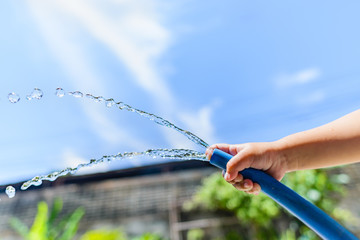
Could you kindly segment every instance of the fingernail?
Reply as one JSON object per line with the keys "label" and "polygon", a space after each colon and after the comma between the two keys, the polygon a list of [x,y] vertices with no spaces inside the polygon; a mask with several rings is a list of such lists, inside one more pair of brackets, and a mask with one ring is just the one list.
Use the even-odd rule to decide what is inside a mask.
{"label": "fingernail", "polygon": [[225,177],[224,175],[225,180],[228,180],[226,181],[230,180],[230,174],[229,173],[225,173]]}
{"label": "fingernail", "polygon": [[250,188],[251,187],[250,183],[246,182],[244,184],[245,189],[246,188]]}

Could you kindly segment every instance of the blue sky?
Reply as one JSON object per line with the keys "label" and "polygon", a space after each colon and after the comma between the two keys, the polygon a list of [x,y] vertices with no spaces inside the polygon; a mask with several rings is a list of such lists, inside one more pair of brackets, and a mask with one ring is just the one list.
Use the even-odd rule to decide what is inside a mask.
{"label": "blue sky", "polygon": [[[358,1],[337,2],[333,1],[303,1],[299,2],[279,1],[167,1],[153,0],[69,1],[44,1],[4,1],[0,3],[0,71],[1,75],[0,104],[2,115],[0,151],[1,155],[0,182],[4,184],[22,180],[106,155],[126,151],[141,151],[151,148],[189,148],[201,150],[178,133],[160,127],[131,113],[110,109],[86,99],[76,99],[70,96],[59,99],[54,94],[56,88],[61,87],[68,91],[78,90],[126,102],[136,107],[159,115],[196,134],[209,143],[222,142],[236,143],[252,141],[272,141],[292,133],[318,126],[359,108],[360,70],[358,66],[360,58],[360,37],[357,24],[360,20],[358,12],[360,5]],[[148,164],[154,160],[141,159],[125,163],[115,163],[96,166],[88,171],[104,171],[132,165]],[[41,88],[45,94],[42,100],[27,101],[25,97],[35,87]],[[12,104],[7,101],[8,92],[17,92],[21,97],[20,103]]]}

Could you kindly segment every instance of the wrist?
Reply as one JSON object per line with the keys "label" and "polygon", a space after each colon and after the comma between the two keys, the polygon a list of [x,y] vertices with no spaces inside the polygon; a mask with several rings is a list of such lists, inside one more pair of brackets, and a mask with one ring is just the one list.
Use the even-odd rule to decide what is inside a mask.
{"label": "wrist", "polygon": [[279,160],[280,161],[285,172],[290,172],[298,170],[298,159],[294,156],[293,152],[294,152],[286,139],[282,138],[282,139],[272,142],[273,145],[276,152],[276,156]]}

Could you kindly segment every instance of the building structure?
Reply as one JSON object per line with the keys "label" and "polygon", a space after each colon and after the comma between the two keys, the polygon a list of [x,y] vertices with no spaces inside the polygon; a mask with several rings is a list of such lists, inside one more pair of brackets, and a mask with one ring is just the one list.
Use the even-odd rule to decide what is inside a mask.
{"label": "building structure", "polygon": [[[30,226],[37,211],[37,205],[39,201],[46,201],[50,206],[56,198],[62,198],[64,206],[63,215],[67,214],[82,206],[85,210],[85,214],[80,224],[78,232],[79,236],[88,230],[101,229],[123,229],[130,238],[146,232],[156,233],[167,239],[179,240],[186,239],[187,231],[193,229],[212,229],[212,234],[222,236],[227,226],[232,226],[239,223],[233,215],[224,212],[210,213],[203,212],[195,213],[185,213],[182,207],[185,201],[190,200],[193,195],[201,184],[202,179],[219,170],[205,162],[191,161],[166,163],[150,166],[86,175],[64,177],[52,182],[45,181],[40,187],[32,187],[24,192],[20,190],[21,183],[14,184],[17,190],[15,198],[9,199],[5,194],[1,194],[0,211],[0,239],[9,240],[21,239],[10,227],[8,222],[11,217],[17,217]],[[347,185],[350,190],[348,197],[343,200],[341,204],[349,209],[358,217],[360,216],[360,206],[356,203],[360,192],[360,181],[358,171],[360,165],[355,165],[340,170],[345,173],[356,177]],[[4,192],[6,186],[0,186],[0,191]],[[360,228],[355,230],[360,232]]]}

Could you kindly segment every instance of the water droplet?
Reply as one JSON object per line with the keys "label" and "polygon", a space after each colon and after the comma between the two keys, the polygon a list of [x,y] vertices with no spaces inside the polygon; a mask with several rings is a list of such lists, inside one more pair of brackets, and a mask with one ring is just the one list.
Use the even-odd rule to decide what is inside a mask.
{"label": "water droplet", "polygon": [[94,101],[97,102],[101,102],[105,101],[105,98],[104,98],[100,96],[96,97],[95,97]]}
{"label": "water droplet", "polygon": [[55,181],[57,178],[58,172],[54,172],[52,173],[47,175],[46,178],[47,180],[51,181]]}
{"label": "water droplet", "polygon": [[80,164],[74,168],[67,168],[60,171],[41,176],[37,176],[30,180],[24,183],[21,187],[22,190],[26,190],[28,188],[33,185],[37,186],[41,185],[43,180],[48,180],[53,181],[60,176],[64,176],[69,173],[74,174],[78,170],[82,168],[105,162],[110,162],[116,160],[131,159],[135,157],[146,156],[154,158],[175,159],[192,160],[196,160],[207,161],[205,154],[198,152],[194,150],[184,149],[150,149],[144,152],[129,152],[119,153],[116,155],[104,156],[98,159],[91,159],[88,163],[84,163]]}
{"label": "water droplet", "polygon": [[34,89],[30,96],[31,96],[32,99],[38,99],[38,100],[42,98],[43,97],[43,93],[41,89],[37,88],[34,88]]}
{"label": "water droplet", "polygon": [[111,162],[112,160],[113,159],[109,156],[105,156],[104,155],[103,160],[107,162]]}
{"label": "water droplet", "polygon": [[9,198],[13,198],[15,195],[16,191],[14,187],[12,186],[7,186],[5,192],[8,196]]}
{"label": "water droplet", "polygon": [[65,96],[65,91],[61,88],[56,88],[56,90],[55,95],[61,98]]}
{"label": "water droplet", "polygon": [[83,97],[83,93],[80,92],[80,91],[77,91],[73,92],[69,92],[69,95],[73,96],[77,98],[82,98]]}
{"label": "water droplet", "polygon": [[95,97],[94,96],[90,94],[88,94],[84,95],[88,98],[93,100]]}
{"label": "water droplet", "polygon": [[20,96],[17,94],[13,92],[11,93],[9,93],[8,96],[8,100],[12,103],[16,103],[20,100]]}
{"label": "water droplet", "polygon": [[28,182],[23,183],[21,187],[21,190],[25,190],[30,187],[30,183],[31,185],[30,181],[26,181]]}
{"label": "water droplet", "polygon": [[33,185],[36,186],[40,186],[42,184],[42,180],[37,181],[33,182]]}
{"label": "water droplet", "polygon": [[107,99],[105,102],[105,106],[109,108],[115,105],[116,104],[114,100],[112,99]]}
{"label": "water droplet", "polygon": [[123,102],[120,102],[116,103],[118,107],[120,110],[124,109],[124,107],[125,107]]}
{"label": "water droplet", "polygon": [[29,186],[31,185],[38,186],[42,184],[42,179],[45,177],[37,176],[35,177],[31,180],[31,184]]}
{"label": "water droplet", "polygon": [[85,96],[90,99],[96,102],[101,102],[105,101],[105,98],[101,96],[94,96],[91,94],[86,94]]}

